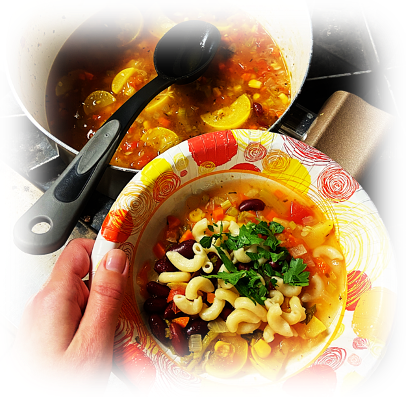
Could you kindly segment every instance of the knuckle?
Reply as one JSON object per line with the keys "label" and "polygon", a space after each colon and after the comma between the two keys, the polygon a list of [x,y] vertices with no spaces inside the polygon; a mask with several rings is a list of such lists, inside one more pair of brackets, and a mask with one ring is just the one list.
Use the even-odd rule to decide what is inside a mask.
{"label": "knuckle", "polygon": [[92,285],[92,292],[100,298],[104,300],[106,300],[121,301],[122,295],[123,297],[123,292],[121,288],[115,285],[107,283],[96,283]]}

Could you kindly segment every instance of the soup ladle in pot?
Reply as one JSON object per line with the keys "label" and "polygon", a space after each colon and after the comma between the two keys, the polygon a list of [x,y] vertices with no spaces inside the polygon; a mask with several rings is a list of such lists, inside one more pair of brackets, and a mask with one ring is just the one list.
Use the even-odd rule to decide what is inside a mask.
{"label": "soup ladle in pot", "polygon": [[[17,247],[26,253],[35,254],[45,254],[53,252],[63,246],[77,222],[83,208],[91,193],[96,187],[117,148],[127,131],[140,113],[155,96],[173,84],[187,84],[199,78],[207,68],[214,57],[220,43],[221,35],[217,28],[211,24],[197,20],[192,20],[177,24],[162,37],[157,44],[154,53],[154,65],[158,75],[126,101],[103,125],[78,154],[56,181],[44,194],[17,222],[14,228],[14,241]],[[44,224],[46,229],[44,233],[37,232],[36,226],[40,224]]]}

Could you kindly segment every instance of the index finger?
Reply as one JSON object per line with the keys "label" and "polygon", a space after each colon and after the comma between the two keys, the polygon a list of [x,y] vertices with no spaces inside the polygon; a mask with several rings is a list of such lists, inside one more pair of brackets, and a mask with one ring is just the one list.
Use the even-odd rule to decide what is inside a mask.
{"label": "index finger", "polygon": [[80,278],[84,278],[89,273],[90,267],[90,257],[95,241],[90,239],[81,238],[72,240],[69,242],[60,255],[52,271],[50,279],[58,279],[61,277],[64,279],[74,276],[78,276]]}

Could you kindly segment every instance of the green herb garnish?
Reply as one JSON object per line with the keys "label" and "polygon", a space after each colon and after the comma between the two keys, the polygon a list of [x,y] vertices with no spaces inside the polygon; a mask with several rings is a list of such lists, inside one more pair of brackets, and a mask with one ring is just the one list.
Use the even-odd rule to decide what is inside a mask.
{"label": "green herb garnish", "polygon": [[[309,272],[305,270],[306,266],[300,258],[292,259],[288,262],[288,252],[286,248],[280,246],[280,242],[275,235],[282,232],[284,228],[281,224],[274,222],[269,222],[261,221],[257,224],[250,222],[240,227],[239,236],[234,236],[229,233],[224,233],[221,222],[219,233],[204,237],[200,240],[200,244],[205,248],[209,248],[212,243],[216,244],[220,238],[220,245],[214,245],[224,265],[228,272],[220,272],[216,275],[208,275],[204,277],[221,279],[228,283],[233,284],[240,294],[262,305],[266,299],[269,283],[274,287],[278,284],[276,277],[282,278],[284,283],[296,286],[305,286],[309,285]],[[243,270],[239,271],[226,253],[228,251],[235,251],[241,248],[250,246],[257,245],[257,253],[246,252],[246,254],[251,260],[252,268],[249,270]],[[279,272],[273,269],[269,261],[281,263],[281,271]],[[209,229],[213,234],[214,230],[213,226],[209,226]]]}

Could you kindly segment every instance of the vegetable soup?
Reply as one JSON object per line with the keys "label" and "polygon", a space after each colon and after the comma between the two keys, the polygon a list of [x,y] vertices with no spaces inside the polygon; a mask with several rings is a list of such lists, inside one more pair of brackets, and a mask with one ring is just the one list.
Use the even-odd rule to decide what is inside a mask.
{"label": "vegetable soup", "polygon": [[140,169],[159,154],[182,141],[207,132],[234,128],[267,129],[274,124],[290,104],[290,77],[278,45],[255,19],[238,10],[225,9],[214,11],[190,9],[184,12],[173,12],[155,9],[151,15],[145,10],[127,10],[126,14],[113,18],[114,13],[109,13],[107,17],[99,13],[79,27],[63,46],[53,64],[47,86],[47,117],[51,133],[75,149],[80,150],[117,108],[142,87],[156,76],[153,61],[154,49],[160,37],[175,24],[188,19],[201,19],[214,24],[221,31],[222,41],[216,56],[203,76],[193,83],[182,85],[173,85],[156,97],[141,113],[127,133],[111,162],[112,165],[128,168]]}
{"label": "vegetable soup", "polygon": [[183,210],[167,216],[167,223],[153,249],[156,259],[152,278],[138,281],[147,292],[144,308],[151,331],[160,342],[171,349],[187,369],[197,373],[206,373],[215,377],[229,378],[257,371],[268,379],[275,380],[282,376],[288,364],[297,361],[316,347],[322,348],[332,336],[344,306],[346,273],[344,258],[334,229],[334,225],[313,202],[283,185],[244,182],[229,182],[210,191],[189,197]]}

